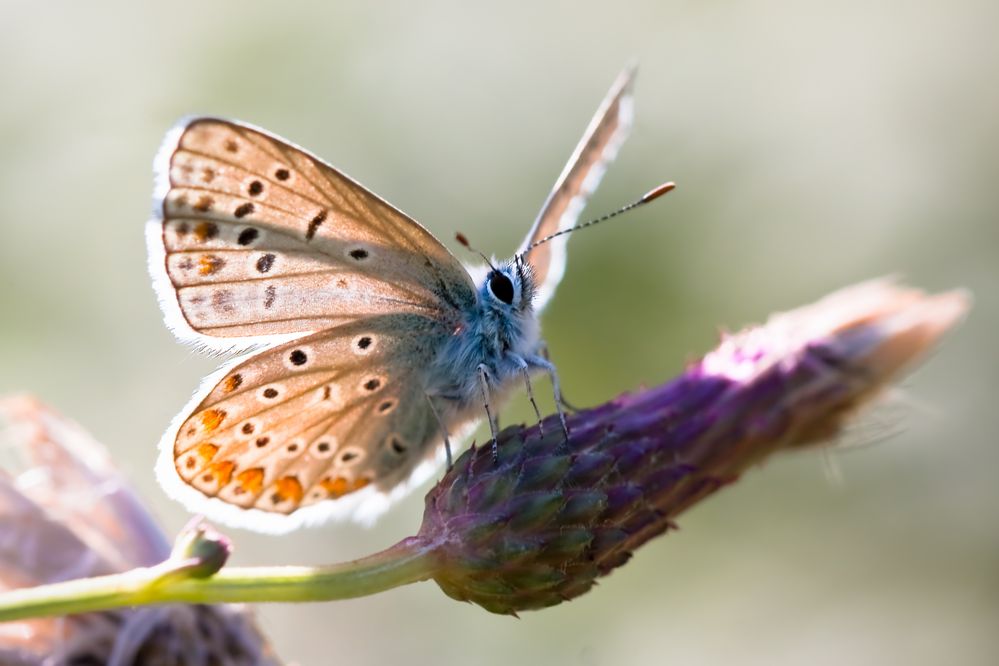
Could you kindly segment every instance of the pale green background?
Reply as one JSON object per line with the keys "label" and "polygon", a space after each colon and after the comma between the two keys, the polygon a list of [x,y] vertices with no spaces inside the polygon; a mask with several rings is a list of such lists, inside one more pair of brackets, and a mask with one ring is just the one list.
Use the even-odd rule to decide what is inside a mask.
{"label": "pale green background", "polygon": [[[196,112],[239,117],[310,147],[420,220],[442,239],[461,229],[480,247],[503,256],[517,245],[604,91],[629,58],[640,60],[635,131],[587,213],[603,213],[668,178],[680,185],[668,198],[621,221],[573,238],[567,276],[543,324],[567,392],[574,401],[591,404],[640,385],[663,381],[713,344],[718,326],[737,326],[861,279],[896,272],[929,289],[969,286],[978,300],[970,319],[904,388],[912,407],[891,442],[835,456],[845,480],[833,483],[819,454],[805,454],[774,461],[682,518],[682,531],[651,543],[592,592],[570,604],[510,620],[449,600],[431,583],[345,603],[262,607],[261,618],[282,656],[302,664],[452,663],[473,664],[987,664],[999,651],[999,447],[996,438],[999,143],[999,9],[994,1],[625,2],[501,3],[255,3],[214,0],[147,3],[3,2],[0,20],[0,390],[31,390],[79,420],[107,445],[172,533],[187,517],[153,482],[154,449],[162,430],[214,362],[191,355],[164,328],[146,273],[142,230],[149,208],[150,162],[163,133],[179,115]],[[237,563],[319,563],[358,557],[416,531],[422,511],[421,490],[370,531],[347,524],[273,539],[233,530]],[[518,402],[505,420],[528,414]]]}

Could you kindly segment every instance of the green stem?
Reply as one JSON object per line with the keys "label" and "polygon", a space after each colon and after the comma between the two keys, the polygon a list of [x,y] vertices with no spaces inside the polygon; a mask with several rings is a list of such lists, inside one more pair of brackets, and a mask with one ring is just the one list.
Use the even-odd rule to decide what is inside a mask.
{"label": "green stem", "polygon": [[98,611],[127,606],[151,605],[175,602],[198,603],[282,602],[323,601],[354,598],[429,579],[435,573],[437,565],[433,544],[410,537],[383,551],[351,562],[319,567],[244,567],[224,568],[209,578],[182,578],[165,575],[163,566],[136,569],[123,573],[9,591],[0,595],[0,622],[39,617]]}

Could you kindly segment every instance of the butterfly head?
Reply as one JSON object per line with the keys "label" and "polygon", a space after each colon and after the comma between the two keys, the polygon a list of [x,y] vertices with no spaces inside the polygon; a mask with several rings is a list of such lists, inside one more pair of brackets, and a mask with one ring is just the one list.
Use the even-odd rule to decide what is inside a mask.
{"label": "butterfly head", "polygon": [[[532,310],[536,289],[536,284],[533,271],[530,265],[525,259],[523,253],[517,255],[505,263],[499,264],[471,246],[467,238],[460,231],[455,238],[466,248],[482,257],[488,267],[484,274],[479,290],[480,302],[490,309],[505,314],[522,313]],[[474,274],[479,273],[475,268],[468,268]]]}
{"label": "butterfly head", "polygon": [[531,310],[535,289],[533,276],[529,266],[518,256],[507,263],[496,266],[491,265],[480,288],[480,295],[483,303],[487,303],[491,308],[505,312],[520,313]]}

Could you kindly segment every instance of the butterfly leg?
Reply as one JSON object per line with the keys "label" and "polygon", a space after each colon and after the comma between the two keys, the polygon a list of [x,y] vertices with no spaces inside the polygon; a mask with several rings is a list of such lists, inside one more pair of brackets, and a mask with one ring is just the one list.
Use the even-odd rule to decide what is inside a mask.
{"label": "butterfly leg", "polygon": [[488,386],[488,370],[485,364],[480,364],[477,369],[479,378],[480,386],[483,394],[484,404],[492,435],[492,456],[495,463],[498,459],[498,439],[497,424],[493,415],[490,403],[490,394]]}
{"label": "butterfly leg", "polygon": [[563,401],[561,395],[560,385],[556,369],[552,363],[540,356],[534,356],[526,360],[529,365],[542,369],[548,374],[552,383],[554,396],[555,405],[566,440],[568,441],[569,434],[564,414],[562,410]]}
{"label": "butterfly leg", "polygon": [[[562,406],[573,412],[578,412],[581,410],[566,399],[564,395],[559,397]],[[543,359],[551,363],[549,349],[546,342],[541,341],[540,354]]]}
{"label": "butterfly leg", "polygon": [[453,465],[452,451],[448,433],[445,425],[441,418],[439,413],[434,405],[433,400],[429,393],[425,393],[428,402],[431,410],[440,427],[443,437],[446,455],[447,470],[450,471]]}
{"label": "butterfly leg", "polygon": [[511,354],[510,356],[519,367],[524,377],[527,393],[530,403],[535,411],[538,421],[539,435],[544,438],[544,432],[542,423],[543,419],[533,394],[532,384],[530,380],[529,365],[524,359],[516,355]]}

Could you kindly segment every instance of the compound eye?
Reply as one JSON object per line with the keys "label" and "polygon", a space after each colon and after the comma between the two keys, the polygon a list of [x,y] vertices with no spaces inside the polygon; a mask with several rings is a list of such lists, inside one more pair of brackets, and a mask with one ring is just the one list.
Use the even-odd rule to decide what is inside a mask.
{"label": "compound eye", "polygon": [[492,273],[489,279],[489,286],[490,290],[495,297],[502,302],[508,305],[512,304],[514,297],[514,287],[512,281],[504,274],[497,271]]}

